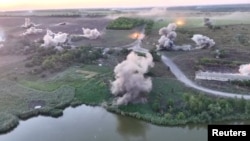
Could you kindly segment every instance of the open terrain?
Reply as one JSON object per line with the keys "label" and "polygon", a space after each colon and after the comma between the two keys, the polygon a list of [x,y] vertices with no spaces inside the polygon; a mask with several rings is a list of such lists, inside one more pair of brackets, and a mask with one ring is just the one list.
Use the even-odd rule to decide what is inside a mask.
{"label": "open terrain", "polygon": [[[184,25],[179,25],[176,30],[177,34],[177,38],[174,43],[178,45],[188,44],[195,46],[191,38],[193,34],[203,34],[213,39],[216,43],[215,47],[207,49],[188,51],[162,51],[161,54],[169,56],[191,80],[200,85],[216,90],[239,93],[249,92],[250,86],[240,86],[233,83],[225,82],[217,82],[194,80],[195,72],[199,70],[205,70],[238,73],[238,69],[239,65],[249,63],[250,58],[249,54],[250,40],[250,20],[242,17],[238,17],[236,13],[224,12],[220,13],[216,12],[178,11],[169,11],[166,15],[155,17],[151,15],[141,17],[140,13],[133,16],[153,20],[154,24],[150,33],[146,35],[142,42],[142,47],[154,51],[155,67],[151,69],[147,75],[152,77],[153,87],[152,91],[147,95],[148,102],[144,104],[132,104],[121,106],[114,106],[113,103],[114,98],[110,91],[110,82],[114,80],[114,75],[113,71],[115,66],[126,58],[128,51],[125,49],[118,49],[126,44],[135,45],[136,38],[131,38],[131,34],[137,33],[136,36],[143,31],[141,25],[128,30],[111,30],[106,28],[113,19],[105,17],[66,17],[34,16],[30,17],[31,21],[37,24],[41,24],[39,28],[45,29],[49,28],[54,32],[65,32],[69,34],[82,34],[82,27],[91,28],[97,28],[103,35],[96,40],[83,39],[72,44],[80,47],[74,50],[67,50],[60,52],[56,52],[52,49],[41,49],[39,42],[33,43],[37,40],[42,40],[46,31],[25,37],[18,36],[26,30],[20,27],[24,22],[24,17],[15,16],[11,17],[6,16],[0,17],[1,28],[4,32],[6,37],[4,44],[5,47],[0,50],[1,55],[0,60],[0,84],[1,89],[0,94],[0,132],[7,131],[18,125],[18,119],[26,119],[33,116],[41,115],[52,116],[56,117],[61,115],[64,108],[70,106],[76,106],[82,104],[97,105],[105,107],[109,111],[133,117],[157,124],[164,125],[177,125],[191,123],[207,123],[216,121],[236,119],[249,119],[250,115],[250,102],[243,99],[229,99],[213,96],[209,96],[199,91],[191,89],[187,87],[176,79],[169,69],[160,61],[155,51],[157,42],[160,37],[158,32],[161,27],[166,26],[172,22],[182,21]],[[219,28],[211,29],[203,26],[203,18],[208,15]],[[214,54],[217,49],[223,51],[224,56],[218,59]],[[102,54],[105,48],[110,48],[106,54]],[[240,14],[250,15],[250,13],[245,12]],[[67,23],[64,25],[57,25],[63,22]],[[124,15],[131,16],[131,12]],[[26,45],[31,48],[25,49]]]}

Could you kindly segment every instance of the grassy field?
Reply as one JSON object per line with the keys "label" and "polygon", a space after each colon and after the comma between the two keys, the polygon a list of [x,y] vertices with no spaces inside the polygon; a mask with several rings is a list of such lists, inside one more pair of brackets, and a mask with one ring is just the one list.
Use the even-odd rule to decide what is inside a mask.
{"label": "grassy field", "polygon": [[[40,114],[44,114],[53,116],[53,112],[58,109],[59,111],[60,107],[66,104],[70,104],[73,99],[75,94],[75,90],[73,87],[67,86],[63,86],[55,90],[50,92],[40,91],[28,88],[21,85],[15,82],[7,80],[0,80],[1,89],[0,93],[1,97],[0,102],[1,103],[0,110],[1,115],[0,118],[0,132],[4,132],[11,129],[18,124],[17,116],[18,117],[22,119],[25,119],[30,117],[35,116],[40,112]],[[42,106],[42,108],[40,109],[35,109],[36,106]],[[62,111],[59,113],[57,114],[62,114]],[[47,113],[43,112],[42,111],[47,111],[45,112]]]}
{"label": "grassy field", "polygon": [[[83,103],[87,104],[96,105],[100,104],[103,100],[106,100],[109,93],[109,90],[107,86],[108,84],[108,80],[112,78],[112,76],[111,69],[106,67],[102,67],[91,65],[85,65],[87,66],[79,67],[72,67],[47,79],[34,81],[35,80],[21,80],[19,83],[24,86],[27,87],[38,90],[50,92],[55,90],[65,85],[76,88],[75,89],[75,99],[79,100]],[[84,73],[81,72],[86,72]]]}
{"label": "grassy field", "polygon": [[250,20],[247,18],[243,18],[249,16],[250,16],[250,13],[248,12],[229,13],[218,16],[216,12],[212,13],[214,12],[209,13],[209,15],[202,14],[194,16],[195,15],[189,15],[189,14],[184,12],[178,16],[178,15],[160,18],[161,20],[156,21],[154,26],[153,29],[158,30],[163,27],[168,25],[169,23],[173,23],[173,22],[178,24],[178,22],[182,22],[182,24],[178,26],[180,27],[187,28],[192,28],[203,27],[203,21],[204,17],[209,17],[213,23],[214,25],[221,26],[226,25],[245,24],[250,24]]}
{"label": "grassy field", "polygon": [[[14,81],[3,79],[0,80],[0,97],[1,95],[0,104],[0,133],[9,130],[18,125],[18,118],[25,119],[42,114],[40,115],[52,116],[56,117],[62,115],[62,109],[63,109],[70,105],[75,106],[83,103],[91,105],[99,105],[110,97],[109,95],[108,80],[112,78],[112,74],[110,68],[97,66],[93,65],[86,65],[80,66],[72,67],[62,72],[50,77],[42,79],[38,77],[30,77],[26,76]],[[43,106],[39,109],[35,109],[36,106]]]}
{"label": "grassy field", "polygon": [[[9,130],[18,125],[18,119],[26,119],[33,116],[42,115],[58,117],[62,114],[62,110],[68,106],[76,106],[80,104],[99,105],[104,105],[109,111],[133,117],[157,124],[164,125],[177,125],[189,123],[207,123],[212,121],[234,119],[249,119],[250,110],[250,103],[246,101],[242,100],[225,99],[207,96],[191,89],[186,87],[175,78],[164,64],[160,62],[156,62],[155,66],[149,73],[152,78],[153,84],[153,89],[148,95],[148,103],[144,104],[130,104],[126,106],[113,107],[112,103],[113,97],[110,93],[109,89],[110,81],[114,80],[113,75],[113,70],[114,66],[125,58],[125,54],[113,53],[103,62],[103,66],[93,65],[74,65],[60,72],[49,74],[42,78],[39,76],[28,74],[24,75],[25,69],[18,61],[8,67],[4,62],[0,69],[1,76],[5,76],[0,81],[0,133]],[[215,49],[223,50],[226,54],[221,60],[230,62],[235,61],[243,63],[248,63],[250,59],[249,50],[249,40],[250,26],[246,22],[241,24],[242,21],[233,21],[229,19],[217,20],[216,24],[220,25],[221,29],[212,30],[202,26],[203,17],[187,17],[183,26],[179,26],[176,31],[178,36],[175,42],[177,45],[188,44],[195,46],[191,38],[193,34],[202,34],[215,39],[216,45],[213,49],[208,49],[185,52],[175,51],[177,52],[163,52],[170,56],[177,65],[185,72],[187,76],[193,79],[196,70],[201,68],[206,69],[213,69],[206,65],[198,63],[203,58],[214,59],[214,53]],[[94,46],[109,47],[125,45],[134,41],[127,36],[139,30],[135,29],[133,30],[106,30],[100,41],[89,41],[83,42]],[[155,23],[151,34],[147,36],[142,42],[142,46],[149,49],[155,49],[155,45],[160,37],[157,32],[162,26],[167,26],[169,22],[174,22],[176,18],[167,18]],[[240,89],[232,84],[228,84],[203,82],[197,82],[204,86],[214,89],[220,89],[230,91],[248,91],[249,88]],[[42,109],[35,109],[36,106],[42,106]],[[223,68],[217,66],[217,71]],[[237,70],[237,68],[231,68],[231,70]],[[8,69],[12,73],[6,73]],[[84,43],[78,42],[82,45]]]}
{"label": "grassy field", "polygon": [[[175,41],[175,45],[181,45],[188,44],[194,47],[196,46],[194,42],[191,39],[194,34],[200,34],[213,38],[216,44],[213,48],[209,49],[197,50],[186,52],[179,51],[165,52],[161,52],[172,58],[175,63],[181,68],[190,79],[194,79],[195,72],[199,70],[208,71],[225,72],[238,73],[238,71],[240,64],[248,64],[250,59],[249,55],[250,39],[249,32],[250,34],[250,23],[249,19],[237,17],[236,13],[231,15],[213,16],[210,17],[214,22],[215,25],[220,27],[220,29],[210,29],[203,26],[203,17],[200,16],[196,17],[187,17],[183,20],[187,23],[182,26],[178,26],[176,30],[177,34],[177,38]],[[153,29],[152,34],[146,37],[143,43],[143,47],[150,49],[155,49],[157,42],[160,37],[158,31],[161,27],[166,26],[171,22],[176,22],[175,18],[166,18],[161,21],[155,22]],[[206,87],[214,89],[223,91],[232,92],[249,93],[249,87],[240,87],[236,85],[229,83],[216,82],[204,81],[195,81],[198,83]],[[200,65],[198,62],[204,58],[211,59],[215,59],[215,50],[223,51],[223,57],[219,59],[222,62],[232,62],[232,65],[226,63],[222,63],[219,65],[214,64],[210,65]],[[234,66],[233,62],[239,62]]]}

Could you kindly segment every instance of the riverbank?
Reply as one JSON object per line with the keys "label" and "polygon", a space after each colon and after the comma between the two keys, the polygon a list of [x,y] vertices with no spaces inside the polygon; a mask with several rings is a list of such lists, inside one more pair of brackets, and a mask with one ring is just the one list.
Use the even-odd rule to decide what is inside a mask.
{"label": "riverbank", "polygon": [[[109,80],[112,80],[112,68],[103,66],[87,65],[79,67],[72,67],[51,77],[37,81],[31,80],[23,80],[15,82],[9,82],[10,84],[5,86],[6,91],[13,90],[12,94],[15,94],[14,90],[20,87],[23,89],[18,91],[18,96],[23,94],[24,98],[19,100],[21,104],[9,104],[2,102],[0,102],[10,109],[7,112],[12,113],[5,116],[1,116],[1,134],[12,130],[19,124],[18,120],[25,120],[38,115],[57,117],[62,116],[63,110],[67,107],[71,106],[74,107],[83,104],[95,106],[102,106],[109,111],[118,114],[125,116],[128,116],[154,124],[166,126],[171,126],[184,125],[192,123],[196,124],[203,123],[209,123],[217,121],[249,119],[250,117],[250,102],[243,99],[230,99],[208,96],[184,86],[183,84],[176,79],[162,62],[157,62],[156,67],[151,70],[152,79],[154,88],[148,96],[148,102],[145,104],[130,104],[126,106],[121,106],[117,107],[112,105],[113,101],[113,98],[109,91]],[[36,104],[40,104],[41,108],[35,110]],[[14,101],[13,97],[10,99],[6,99],[3,101]],[[47,104],[43,105],[43,100]],[[25,103],[23,100],[28,98]],[[8,88],[7,90],[8,86],[13,86]]]}

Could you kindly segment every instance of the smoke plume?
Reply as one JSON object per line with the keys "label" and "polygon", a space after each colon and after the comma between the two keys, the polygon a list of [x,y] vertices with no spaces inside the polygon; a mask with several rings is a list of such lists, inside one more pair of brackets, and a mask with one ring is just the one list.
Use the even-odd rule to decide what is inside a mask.
{"label": "smoke plume", "polygon": [[126,105],[129,103],[143,103],[147,101],[146,96],[146,94],[150,92],[152,88],[152,84],[151,79],[152,78],[146,77],[143,75],[148,72],[149,68],[153,67],[154,66],[153,59],[152,55],[149,53],[145,53],[145,57],[141,56],[138,56],[135,52],[131,52],[127,57],[127,59],[122,62],[115,67],[114,71],[116,80],[111,83],[111,93],[118,98],[114,101],[116,105]]}
{"label": "smoke plume", "polygon": [[30,18],[25,18],[25,22],[24,25],[23,25],[20,27],[27,28],[39,26],[37,25],[36,24],[31,22]]}
{"label": "smoke plume", "polygon": [[196,34],[191,38],[198,46],[198,48],[209,48],[214,46],[215,44],[214,40],[209,38],[209,37],[198,34]]}
{"label": "smoke plume", "polygon": [[96,29],[83,28],[82,27],[83,33],[83,37],[90,39],[96,39],[102,34],[95,28]]}
{"label": "smoke plume", "polygon": [[47,32],[43,39],[44,40],[44,44],[43,44],[40,46],[47,47],[57,46],[66,42],[68,38],[68,34],[66,33],[58,32],[57,34],[52,32],[53,31],[47,30]]}
{"label": "smoke plume", "polygon": [[246,65],[241,65],[239,69],[239,72],[244,75],[250,75],[250,64],[244,64]]}
{"label": "smoke plume", "polygon": [[38,29],[34,27],[31,27],[27,29],[26,32],[22,33],[23,36],[34,34],[40,33],[44,31],[42,29]]}
{"label": "smoke plume", "polygon": [[176,39],[177,35],[177,33],[175,31],[177,27],[178,26],[174,23],[170,23],[167,27],[164,27],[159,30],[159,35],[161,35],[160,39],[158,41],[159,45],[157,45],[157,49],[159,50],[160,49],[173,49],[174,45],[174,40]]}
{"label": "smoke plume", "polygon": [[204,26],[211,27],[213,26],[213,24],[211,20],[209,19],[211,18],[204,18]]}
{"label": "smoke plume", "polygon": [[170,32],[174,32],[176,30],[177,26],[175,23],[171,23],[166,27],[164,27],[159,30],[159,35],[162,35],[167,36]]}
{"label": "smoke plume", "polygon": [[0,27],[0,43],[5,41],[5,37],[4,33]]}

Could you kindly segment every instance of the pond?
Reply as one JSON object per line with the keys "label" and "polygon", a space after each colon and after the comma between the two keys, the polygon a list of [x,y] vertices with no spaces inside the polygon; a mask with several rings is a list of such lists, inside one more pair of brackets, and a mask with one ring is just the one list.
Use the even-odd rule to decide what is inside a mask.
{"label": "pond", "polygon": [[206,126],[196,126],[174,127],[168,127],[158,126],[151,124],[132,118],[118,115],[108,112],[104,108],[98,107],[92,107],[84,105],[75,108],[69,108],[65,109],[63,117],[57,118],[45,117],[41,116],[30,119],[26,121],[21,121],[18,127],[11,132],[6,134],[0,135],[0,140],[3,141],[112,141],[110,140],[117,141],[168,141],[207,141],[207,131]]}

